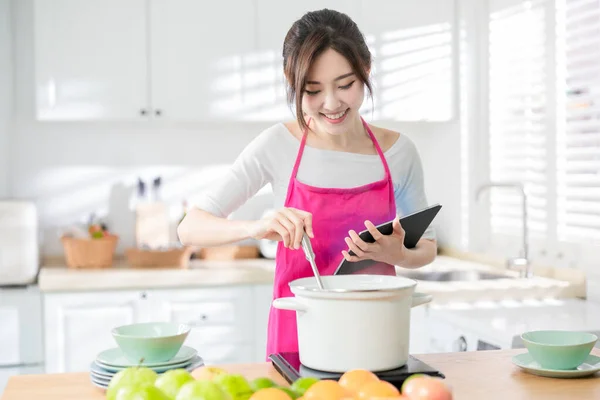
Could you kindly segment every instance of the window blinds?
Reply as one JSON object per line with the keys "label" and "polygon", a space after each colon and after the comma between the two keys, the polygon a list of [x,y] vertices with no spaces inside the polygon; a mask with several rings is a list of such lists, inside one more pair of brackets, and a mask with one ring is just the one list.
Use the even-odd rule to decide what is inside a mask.
{"label": "window blinds", "polygon": [[600,241],[600,0],[562,0],[559,10],[559,30],[562,34],[558,63],[561,72],[559,109],[563,112],[558,121],[557,138],[557,205],[558,237],[560,241],[574,242],[582,240]]}
{"label": "window blinds", "polygon": [[[547,104],[549,100],[547,96],[546,25],[547,1],[536,1],[495,1],[490,2],[489,37],[489,135],[490,177],[492,181],[506,181],[523,183],[528,194],[528,216],[530,236],[544,236],[547,231],[548,178],[547,161],[547,141],[552,139],[547,136]],[[490,194],[491,206],[491,232],[519,235],[522,222],[521,196],[517,190],[503,189],[493,189]]]}

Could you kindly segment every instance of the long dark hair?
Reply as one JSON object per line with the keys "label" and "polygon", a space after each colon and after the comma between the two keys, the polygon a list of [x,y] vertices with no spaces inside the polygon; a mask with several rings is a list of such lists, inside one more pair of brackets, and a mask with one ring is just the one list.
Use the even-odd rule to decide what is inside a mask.
{"label": "long dark hair", "polygon": [[363,35],[354,21],[344,13],[328,9],[323,9],[306,13],[292,25],[285,38],[283,46],[283,66],[288,85],[287,95],[290,105],[295,102],[297,120],[302,130],[307,128],[302,109],[302,100],[308,72],[312,63],[321,53],[330,48],[339,53],[347,59],[358,78],[367,88],[372,96],[372,86],[369,79],[368,72],[371,68],[371,61],[372,57]]}

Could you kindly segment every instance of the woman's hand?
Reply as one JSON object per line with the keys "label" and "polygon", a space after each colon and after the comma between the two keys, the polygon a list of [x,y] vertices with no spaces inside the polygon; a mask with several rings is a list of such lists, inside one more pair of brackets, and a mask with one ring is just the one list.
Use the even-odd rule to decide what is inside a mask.
{"label": "woman's hand", "polygon": [[389,235],[384,235],[369,221],[365,221],[365,226],[376,241],[373,243],[365,243],[354,230],[349,231],[349,237],[344,238],[348,245],[348,249],[353,251],[355,255],[353,256],[346,251],[341,251],[346,261],[355,262],[368,259],[393,265],[401,265],[406,256],[407,250],[404,243],[405,232],[399,222],[397,217],[393,222],[393,232]]}
{"label": "woman's hand", "polygon": [[268,214],[260,220],[254,221],[250,229],[250,236],[255,239],[265,239],[277,241],[283,241],[285,248],[297,249],[301,248],[301,241],[305,230],[310,238],[314,237],[312,226],[312,214],[305,211],[293,208],[282,208],[272,213]]}

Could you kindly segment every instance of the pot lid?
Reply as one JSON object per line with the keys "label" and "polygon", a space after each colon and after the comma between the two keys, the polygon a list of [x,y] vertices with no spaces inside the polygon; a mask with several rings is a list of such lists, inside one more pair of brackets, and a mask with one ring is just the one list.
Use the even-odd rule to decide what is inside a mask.
{"label": "pot lid", "polygon": [[418,283],[414,280],[399,276],[375,275],[367,275],[358,274],[354,275],[341,275],[321,276],[324,287],[324,289],[320,289],[314,276],[297,279],[289,283],[290,289],[295,290],[314,292],[345,293],[370,292],[390,292],[413,288]]}

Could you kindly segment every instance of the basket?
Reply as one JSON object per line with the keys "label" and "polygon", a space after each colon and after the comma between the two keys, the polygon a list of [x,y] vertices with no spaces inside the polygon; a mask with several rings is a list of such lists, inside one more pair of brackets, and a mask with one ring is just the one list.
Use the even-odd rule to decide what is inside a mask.
{"label": "basket", "polygon": [[105,268],[112,267],[114,256],[118,241],[118,236],[114,235],[109,235],[102,238],[89,238],[84,239],[65,236],[61,237],[64,249],[67,266],[70,268]]}
{"label": "basket", "polygon": [[175,248],[164,250],[157,250],[134,248],[128,248],[125,252],[127,263],[130,267],[137,268],[180,268],[184,269],[189,267],[189,262],[194,249],[190,247],[185,246],[180,248]]}
{"label": "basket", "polygon": [[222,246],[203,248],[199,251],[199,258],[212,261],[226,261],[242,259],[252,259],[259,258],[260,254],[258,246],[255,246],[227,245],[229,246]]}

